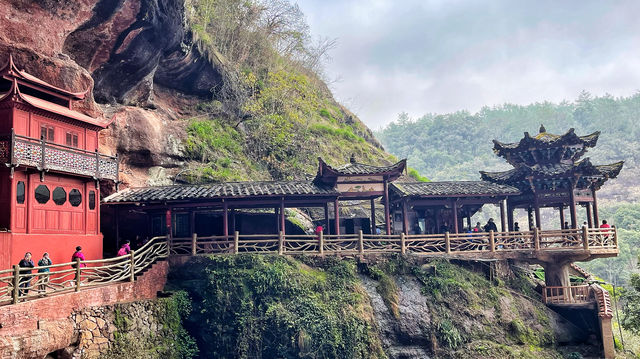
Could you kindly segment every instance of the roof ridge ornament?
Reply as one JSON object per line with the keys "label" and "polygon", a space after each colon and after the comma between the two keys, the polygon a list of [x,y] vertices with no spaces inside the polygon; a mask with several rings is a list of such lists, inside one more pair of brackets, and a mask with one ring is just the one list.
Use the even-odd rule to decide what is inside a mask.
{"label": "roof ridge ornament", "polygon": [[542,123],[539,129],[539,133],[543,133],[547,132],[546,129]]}

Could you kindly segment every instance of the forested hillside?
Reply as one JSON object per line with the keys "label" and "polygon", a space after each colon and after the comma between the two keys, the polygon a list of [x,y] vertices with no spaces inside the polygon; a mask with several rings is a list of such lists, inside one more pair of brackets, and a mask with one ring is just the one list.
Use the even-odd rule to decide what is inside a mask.
{"label": "forested hillside", "polygon": [[464,111],[448,114],[427,114],[415,120],[402,113],[398,119],[376,133],[377,137],[388,151],[401,158],[406,157],[410,165],[432,180],[462,179],[475,180],[480,178],[478,170],[497,171],[511,168],[504,160],[493,153],[493,139],[503,142],[518,142],[526,131],[535,136],[542,123],[550,133],[561,134],[574,127],[578,135],[585,135],[597,131],[601,131],[597,146],[585,154],[596,164],[605,164],[625,160],[625,165],[618,178],[607,182],[599,192],[601,202],[600,215],[618,226],[622,240],[620,256],[604,260],[597,260],[584,265],[611,282],[622,284],[627,282],[631,271],[635,271],[640,243],[640,185],[637,178],[640,173],[638,166],[640,158],[640,129],[638,123],[640,119],[640,94],[616,98],[609,96],[595,97],[584,91],[575,101],[556,104],[548,102],[531,104],[525,106],[509,104],[484,108],[474,114]]}
{"label": "forested hillside", "polygon": [[640,94],[619,98],[610,96],[594,97],[584,91],[575,101],[556,104],[548,102],[531,104],[526,106],[507,104],[491,107],[485,107],[475,114],[464,111],[448,114],[427,114],[415,120],[402,113],[398,119],[375,133],[388,151],[401,158],[407,158],[409,165],[415,168],[422,174],[434,180],[461,179],[479,179],[478,170],[503,170],[511,167],[493,153],[493,139],[503,142],[518,142],[523,136],[523,132],[527,131],[532,135],[537,134],[541,123],[551,133],[561,134],[574,127],[577,134],[583,135],[598,131],[602,132],[596,148],[589,151],[584,157],[590,157],[596,165],[624,160],[625,166],[619,178],[607,184],[601,192],[603,198],[613,198],[617,200],[634,201],[640,199],[640,189],[634,179],[638,172],[638,161],[640,157],[640,142],[637,138],[640,133],[638,122],[640,118]]}

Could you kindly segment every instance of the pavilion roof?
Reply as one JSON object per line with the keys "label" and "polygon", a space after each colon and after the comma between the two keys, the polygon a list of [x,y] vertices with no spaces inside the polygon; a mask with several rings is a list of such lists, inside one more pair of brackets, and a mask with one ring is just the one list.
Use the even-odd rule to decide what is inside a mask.
{"label": "pavilion roof", "polygon": [[333,167],[327,164],[322,158],[318,157],[319,165],[318,172],[315,179],[322,179],[322,182],[329,183],[335,182],[335,178],[342,176],[383,176],[387,175],[390,182],[400,177],[406,166],[406,158],[394,164],[387,166],[376,166],[360,163],[352,156],[349,163],[337,167]]}
{"label": "pavilion roof", "polygon": [[79,92],[72,92],[53,85],[30,74],[22,70],[19,70],[15,64],[11,55],[9,55],[9,59],[0,69],[0,76],[14,78],[33,86],[56,93],[71,100],[83,100],[90,89]]}
{"label": "pavilion roof", "polygon": [[337,191],[308,182],[302,181],[288,181],[248,182],[235,182],[212,184],[190,185],[156,186],[124,189],[103,199],[103,203],[119,203],[163,201],[188,200],[198,200],[232,198],[278,197],[287,196],[330,196],[335,197],[339,195]]}
{"label": "pavilion roof", "polygon": [[498,196],[517,195],[521,193],[517,188],[507,185],[498,184],[485,181],[446,181],[444,182],[415,182],[393,183],[390,186],[391,191],[401,197],[409,196],[426,197],[438,197],[487,196]]}
{"label": "pavilion roof", "polygon": [[494,140],[494,151],[497,155],[505,158],[511,164],[515,166],[521,161],[518,156],[513,156],[510,154],[514,153],[530,151],[534,149],[543,149],[561,147],[573,147],[577,146],[578,150],[572,154],[573,159],[577,159],[583,155],[589,147],[595,147],[600,134],[599,131],[583,136],[576,135],[573,128],[569,129],[565,134],[557,135],[546,132],[545,126],[541,126],[539,134],[533,137],[527,132],[524,133],[524,137],[517,143],[504,143]]}
{"label": "pavilion roof", "polygon": [[623,166],[623,161],[618,162],[606,165],[593,165],[588,157],[576,163],[572,164],[557,163],[531,166],[521,166],[507,171],[497,172],[490,172],[480,171],[481,177],[484,181],[488,181],[500,184],[513,184],[530,176],[553,177],[573,177],[574,173],[583,176],[601,178],[603,183],[608,179],[617,177]]}

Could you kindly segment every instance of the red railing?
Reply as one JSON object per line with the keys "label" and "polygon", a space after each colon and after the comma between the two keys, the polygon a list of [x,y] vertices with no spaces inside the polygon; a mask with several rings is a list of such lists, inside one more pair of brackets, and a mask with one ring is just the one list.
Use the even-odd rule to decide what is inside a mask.
{"label": "red railing", "polygon": [[13,129],[11,135],[0,136],[0,161],[4,162],[13,167],[20,166],[33,167],[45,172],[49,170],[87,176],[97,179],[106,179],[117,181],[119,168],[117,156],[110,156],[77,148],[49,142],[43,139],[37,139],[15,134]]}

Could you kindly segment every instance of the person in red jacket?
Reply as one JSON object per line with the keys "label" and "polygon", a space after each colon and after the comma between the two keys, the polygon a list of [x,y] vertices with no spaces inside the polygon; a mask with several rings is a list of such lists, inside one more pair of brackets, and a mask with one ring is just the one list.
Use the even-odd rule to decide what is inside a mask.
{"label": "person in red jacket", "polygon": [[601,223],[600,228],[611,228],[611,227],[607,222],[606,220],[602,220],[602,225]]}

